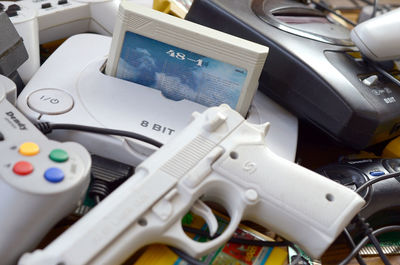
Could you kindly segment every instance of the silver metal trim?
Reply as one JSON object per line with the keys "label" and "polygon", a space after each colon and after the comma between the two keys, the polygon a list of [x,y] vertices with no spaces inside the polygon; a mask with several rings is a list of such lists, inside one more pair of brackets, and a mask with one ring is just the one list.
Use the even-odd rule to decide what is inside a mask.
{"label": "silver metal trim", "polygon": [[[267,0],[254,0],[251,4],[251,8],[254,13],[263,21],[274,27],[289,33],[313,40],[325,43],[344,46],[354,46],[353,42],[349,39],[342,39],[332,38],[312,33],[291,27],[287,24],[281,22],[274,18],[272,14],[266,14],[264,9],[265,5],[268,5]],[[271,12],[274,11],[290,7],[291,6],[283,7],[274,7],[271,4]],[[310,12],[307,8],[303,7],[304,10]]]}

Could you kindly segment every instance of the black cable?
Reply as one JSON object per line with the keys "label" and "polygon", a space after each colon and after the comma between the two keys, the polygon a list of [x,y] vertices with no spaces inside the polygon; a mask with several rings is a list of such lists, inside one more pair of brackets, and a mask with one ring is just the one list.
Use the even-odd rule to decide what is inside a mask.
{"label": "black cable", "polygon": [[[344,265],[348,264],[351,260],[360,250],[363,247],[368,243],[369,239],[368,237],[364,237],[359,243],[345,259],[339,264],[337,265]],[[381,234],[394,231],[400,231],[400,225],[396,225],[394,226],[387,226],[376,230],[371,233],[375,236],[377,236]]]}
{"label": "black cable", "polygon": [[[168,246],[172,251],[182,259],[186,261],[188,264],[193,265],[204,265],[206,264],[196,259],[184,252],[174,247],[170,246]],[[301,258],[301,256],[300,252],[294,244],[290,242],[289,241],[287,246],[290,246],[296,253],[296,257],[293,261],[289,262],[289,265],[297,265]]]}
{"label": "black cable", "polygon": [[[291,242],[287,241],[273,241],[253,240],[244,239],[242,238],[233,237],[227,242],[232,243],[241,244],[245,245],[249,245],[265,247],[285,247],[290,246]],[[203,237],[207,237],[209,239],[213,239],[219,236],[221,234],[217,234],[211,238],[208,231],[205,231],[198,229],[186,226],[183,226],[183,230],[186,232],[195,234]]]}
{"label": "black cable", "polygon": [[184,252],[174,247],[170,246],[168,246],[172,251],[182,259],[186,261],[189,265],[204,265],[206,264],[196,259]]}
{"label": "black cable", "polygon": [[392,173],[378,177],[371,179],[370,180],[366,182],[355,190],[355,192],[359,194],[371,185],[384,180],[397,177],[400,176],[400,172],[394,172],[396,173]]}
{"label": "black cable", "polygon": [[359,0],[370,6],[373,6],[373,13],[372,13],[370,18],[371,18],[375,17],[376,13],[380,8],[379,9],[379,5],[377,0],[375,0],[372,2],[371,2],[367,0]]}
{"label": "black cable", "polygon": [[363,2],[368,5],[373,5],[373,3],[368,0],[361,0],[359,1]]}
{"label": "black cable", "polygon": [[[343,232],[344,232],[345,237],[347,241],[353,249],[356,247],[355,243],[347,229],[346,227]],[[357,260],[360,265],[366,265],[365,261],[362,259],[361,255],[357,252],[356,256],[355,254]]]}
{"label": "black cable", "polygon": [[357,225],[360,225],[362,230],[367,237],[374,246],[378,253],[382,261],[383,261],[385,265],[391,265],[389,260],[388,260],[381,247],[376,237],[372,234],[373,230],[370,226],[368,222],[365,221],[365,218],[361,217],[359,214],[355,217],[357,221]]}
{"label": "black cable", "polygon": [[302,257],[300,252],[298,248],[292,243],[291,242],[289,246],[296,252],[296,257],[293,261],[289,261],[289,264],[287,265],[298,265],[298,264]]}
{"label": "black cable", "polygon": [[46,122],[38,123],[34,125],[45,134],[49,133],[53,130],[56,129],[71,130],[75,130],[89,132],[93,133],[111,135],[115,135],[127,137],[139,140],[147,143],[159,148],[163,145],[159,142],[151,138],[133,132],[104,128],[88,126],[71,124],[53,124]]}
{"label": "black cable", "polygon": [[255,240],[251,240],[239,238],[231,238],[229,241],[229,243],[234,243],[238,244],[255,246],[268,247],[286,247],[290,245],[290,243],[286,241],[271,241]]}
{"label": "black cable", "polygon": [[[384,263],[386,265],[390,265],[390,261],[388,260],[375,236],[375,232],[373,232],[370,228],[365,226],[369,226],[369,224],[364,221],[364,218],[361,218],[358,214],[357,216],[357,220],[362,224],[364,228],[364,233],[365,231],[367,235],[366,237],[368,243],[368,238],[377,250],[380,257]],[[387,179],[394,178],[400,176],[400,172],[394,172],[396,173],[392,173],[375,178],[368,181],[362,185],[358,188],[357,188],[355,192],[359,194],[365,189],[376,183]],[[356,253],[358,256],[358,251],[362,248],[359,248]],[[355,249],[357,248],[353,248],[353,252]],[[346,264],[348,263],[343,263]]]}
{"label": "black cable", "polygon": [[[265,247],[286,247],[291,245],[291,242],[287,241],[271,241],[255,240],[251,240],[240,238],[231,237],[228,242],[231,243],[246,245],[258,246]],[[216,234],[216,235],[212,237],[210,236],[208,231],[201,230],[199,229],[186,226],[183,226],[183,230],[186,232],[195,234],[206,238],[211,240],[219,236],[221,234]]]}
{"label": "black cable", "polygon": [[352,26],[356,26],[356,23],[355,23],[347,18],[341,15],[334,10],[324,4],[316,2],[317,1],[311,0],[311,4],[312,3],[317,6],[325,10],[342,19]]}
{"label": "black cable", "polygon": [[367,235],[370,241],[374,246],[378,253],[381,259],[384,263],[386,265],[391,265],[391,264],[387,257],[384,253],[380,245],[378,240],[377,239],[372,233],[368,233]]}
{"label": "black cable", "polygon": [[[295,265],[301,259],[301,255],[299,251],[294,244],[288,241],[279,241],[277,242],[273,241],[251,240],[244,239],[240,238],[232,238],[227,242],[245,245],[259,246],[264,247],[289,247],[293,248],[296,253],[296,258],[290,264]],[[205,264],[194,258],[182,251],[173,247],[169,246],[170,249],[181,258],[190,264],[197,265],[205,265]],[[184,232],[192,233],[212,240],[221,234],[217,234],[210,238],[209,232],[187,226],[183,226]]]}
{"label": "black cable", "polygon": [[376,14],[378,7],[378,0],[374,0],[373,5],[373,11],[370,18],[372,18],[376,16]]}

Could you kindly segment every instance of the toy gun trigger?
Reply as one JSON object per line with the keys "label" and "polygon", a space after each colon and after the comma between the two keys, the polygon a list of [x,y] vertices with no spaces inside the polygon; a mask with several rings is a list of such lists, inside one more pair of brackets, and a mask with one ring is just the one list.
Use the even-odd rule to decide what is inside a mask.
{"label": "toy gun trigger", "polygon": [[200,200],[197,200],[193,205],[191,209],[191,210],[194,214],[198,215],[203,218],[206,222],[207,223],[211,238],[212,237],[213,237],[217,231],[218,229],[218,222],[215,216],[212,211],[205,203]]}
{"label": "toy gun trigger", "polygon": [[[199,258],[217,249],[227,242],[232,236],[236,230],[240,222],[244,212],[244,208],[239,206],[235,210],[232,216],[230,216],[230,220],[229,224],[225,229],[219,236],[214,238],[209,241],[205,242],[198,242],[189,237],[183,230],[182,225],[181,219],[174,223],[162,234],[162,238],[161,242],[168,244],[177,248],[196,258]],[[207,213],[207,216],[211,216],[211,213]],[[211,230],[211,226],[215,225],[209,225],[209,229]],[[205,204],[202,201],[201,204]],[[215,217],[213,214],[213,220]]]}

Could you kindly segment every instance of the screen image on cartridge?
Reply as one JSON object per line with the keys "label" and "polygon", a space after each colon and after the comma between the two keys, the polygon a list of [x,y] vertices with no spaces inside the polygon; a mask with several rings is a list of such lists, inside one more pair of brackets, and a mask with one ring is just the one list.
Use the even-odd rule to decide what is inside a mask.
{"label": "screen image on cartridge", "polygon": [[116,77],[149,87],[160,90],[165,97],[174,100],[180,100],[185,99],[196,102],[205,106],[217,106],[224,103],[235,109],[242,91],[247,75],[247,70],[227,63],[192,52],[131,32],[127,31],[124,38],[116,71]]}

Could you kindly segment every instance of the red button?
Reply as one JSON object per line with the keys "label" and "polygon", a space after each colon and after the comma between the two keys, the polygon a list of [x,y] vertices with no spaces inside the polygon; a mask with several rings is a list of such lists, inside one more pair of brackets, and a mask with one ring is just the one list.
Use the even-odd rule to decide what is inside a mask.
{"label": "red button", "polygon": [[33,168],[32,164],[26,161],[20,161],[16,163],[13,168],[13,172],[19,175],[27,175],[33,172]]}

